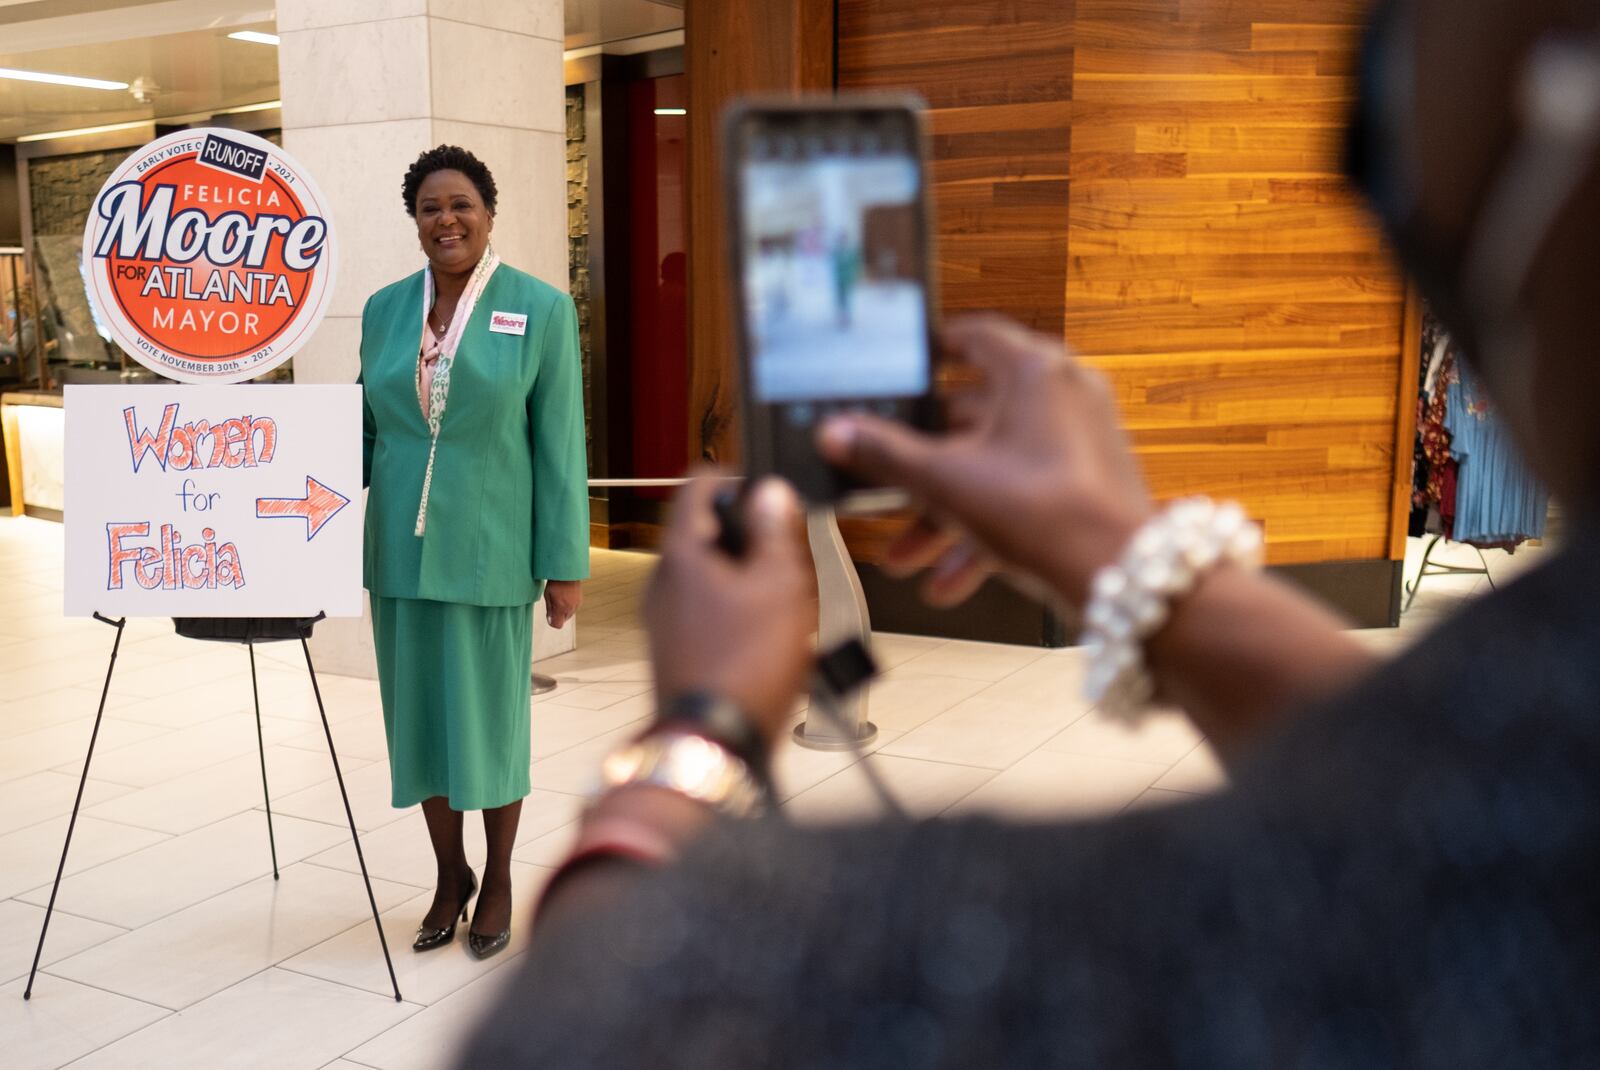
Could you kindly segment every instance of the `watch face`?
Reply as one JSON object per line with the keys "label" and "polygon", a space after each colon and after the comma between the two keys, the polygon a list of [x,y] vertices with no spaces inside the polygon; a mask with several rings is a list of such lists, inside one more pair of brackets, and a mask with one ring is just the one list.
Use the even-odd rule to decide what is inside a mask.
{"label": "watch face", "polygon": [[647,784],[672,790],[735,816],[745,816],[756,808],[763,796],[762,789],[745,763],[719,744],[701,736],[681,732],[647,737],[611,754],[603,763],[602,774],[605,788],[612,789],[629,784]]}
{"label": "watch face", "polygon": [[658,713],[657,723],[660,728],[704,736],[727,750],[755,770],[766,767],[767,746],[752,717],[731,700],[706,692],[688,692],[670,698]]}

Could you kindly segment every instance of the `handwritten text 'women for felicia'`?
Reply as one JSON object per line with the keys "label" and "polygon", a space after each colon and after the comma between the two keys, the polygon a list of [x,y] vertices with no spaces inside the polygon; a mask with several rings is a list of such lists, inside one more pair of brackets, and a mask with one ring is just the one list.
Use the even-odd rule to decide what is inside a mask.
{"label": "handwritten text 'women for felicia'", "polygon": [[[137,474],[145,460],[153,461],[161,473],[216,469],[250,468],[271,463],[276,452],[278,432],[274,419],[247,415],[213,422],[204,419],[179,423],[179,404],[167,404],[155,432],[140,426],[133,406],[123,410],[133,473]],[[237,547],[232,541],[218,542],[214,527],[202,527],[201,542],[184,545],[182,532],[173,523],[161,524],[155,545],[150,545],[151,521],[108,523],[108,588],[122,590],[128,572],[142,589],[167,589],[244,587],[245,578]],[[192,478],[183,477],[175,493],[185,515],[211,512],[222,495],[199,490]]]}

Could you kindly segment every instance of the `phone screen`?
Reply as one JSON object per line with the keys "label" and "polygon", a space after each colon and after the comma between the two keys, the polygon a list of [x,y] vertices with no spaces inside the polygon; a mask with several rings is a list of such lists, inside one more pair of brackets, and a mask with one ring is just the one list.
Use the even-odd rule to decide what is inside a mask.
{"label": "phone screen", "polygon": [[752,401],[785,406],[821,401],[912,397],[929,391],[928,299],[923,272],[920,158],[914,129],[894,120],[841,123],[827,114],[778,125],[758,124],[747,133],[740,175],[743,309]]}

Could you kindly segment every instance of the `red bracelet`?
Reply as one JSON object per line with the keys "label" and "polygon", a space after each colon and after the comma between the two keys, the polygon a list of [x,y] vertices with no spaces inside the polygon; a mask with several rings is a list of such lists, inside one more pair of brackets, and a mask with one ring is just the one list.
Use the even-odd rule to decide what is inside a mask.
{"label": "red bracelet", "polygon": [[606,860],[626,860],[653,868],[662,868],[677,857],[677,848],[669,837],[645,823],[627,817],[607,816],[586,821],[572,850],[546,885],[535,908],[534,919],[539,917],[557,886],[576,871],[594,862]]}

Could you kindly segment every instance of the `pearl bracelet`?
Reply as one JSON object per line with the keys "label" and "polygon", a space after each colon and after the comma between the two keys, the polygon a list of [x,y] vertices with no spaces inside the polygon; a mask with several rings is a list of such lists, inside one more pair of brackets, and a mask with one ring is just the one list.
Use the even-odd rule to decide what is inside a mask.
{"label": "pearl bracelet", "polygon": [[1169,620],[1172,604],[1192,591],[1206,572],[1224,562],[1258,568],[1262,551],[1262,535],[1236,503],[1217,504],[1204,496],[1179,500],[1147,523],[1132,538],[1118,563],[1101,568],[1092,581],[1081,642],[1089,654],[1089,667],[1084,694],[1104,712],[1131,723],[1140,719],[1154,696],[1154,683],[1144,659],[1144,643]]}

